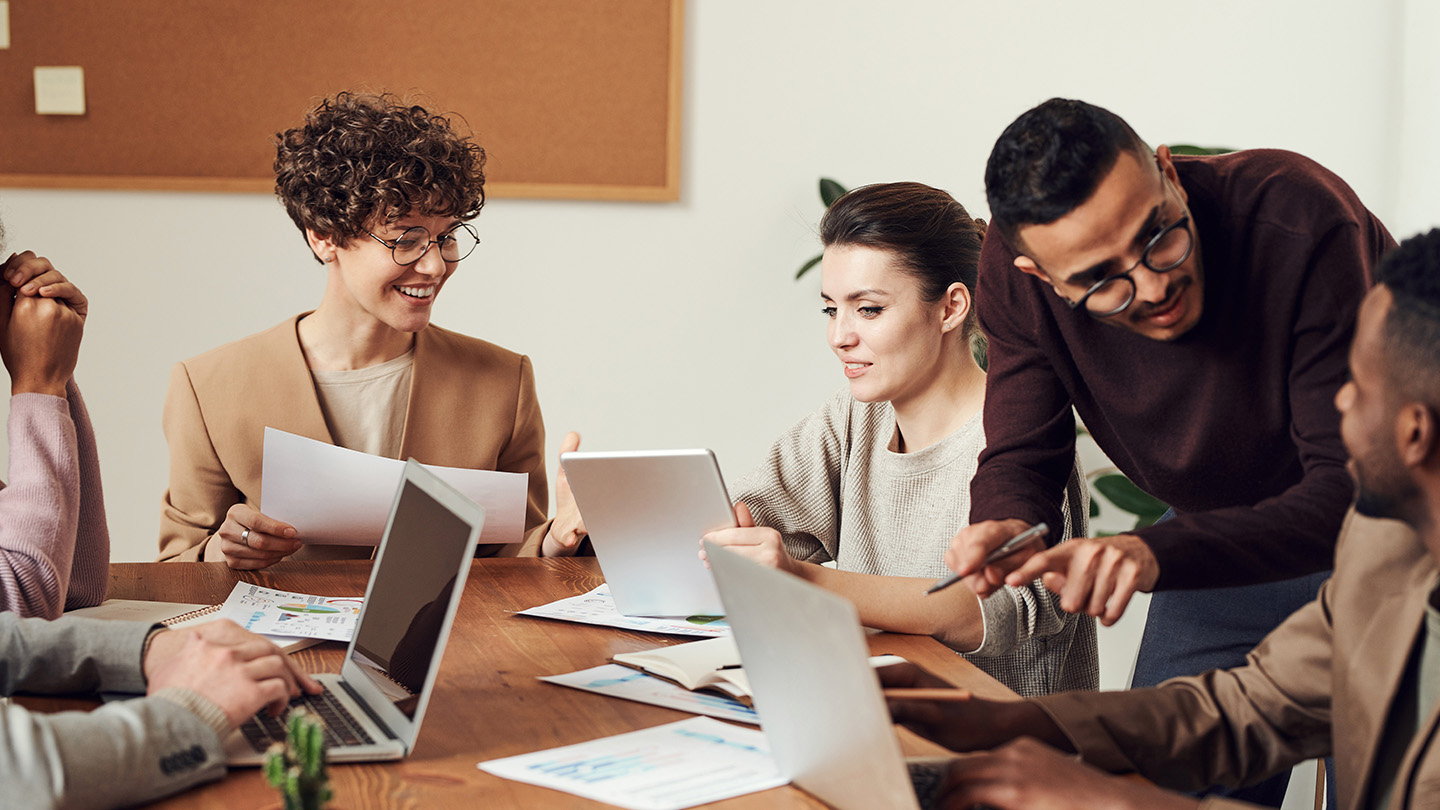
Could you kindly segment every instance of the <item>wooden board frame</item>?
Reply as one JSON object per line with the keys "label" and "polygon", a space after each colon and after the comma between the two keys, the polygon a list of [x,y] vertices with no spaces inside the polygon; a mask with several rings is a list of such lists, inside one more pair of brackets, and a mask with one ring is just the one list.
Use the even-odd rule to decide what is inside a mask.
{"label": "wooden board frame", "polygon": [[[269,22],[258,10],[249,19],[232,10],[265,5],[257,0],[235,5],[231,0],[192,0],[177,7],[171,0],[136,0],[122,5],[110,0],[11,0],[12,48],[0,52],[0,124],[0,142],[25,147],[38,143],[52,150],[34,149],[9,161],[0,153],[0,187],[272,193],[273,181],[267,161],[263,171],[186,173],[136,170],[122,149],[105,156],[105,165],[77,171],[66,163],[80,148],[103,154],[108,131],[116,127],[115,100],[135,86],[120,88],[119,73],[144,74],[145,68],[123,61],[120,68],[107,68],[98,54],[155,53],[154,47],[126,40],[109,48],[107,43],[145,34],[124,22],[154,5],[174,16],[177,8],[198,10],[192,25],[198,38],[221,31],[228,37],[264,36]],[[575,3],[576,15],[607,10],[632,15],[646,14],[647,47],[653,49],[640,56],[614,54],[626,48],[597,43],[593,53],[598,62],[619,59],[644,60],[645,105],[623,97],[624,87],[617,90],[616,115],[631,115],[621,123],[646,135],[602,150],[587,141],[580,145],[591,150],[583,167],[565,169],[565,136],[561,136],[545,156],[543,170],[528,169],[515,150],[493,145],[487,132],[498,119],[507,122],[538,113],[557,120],[555,110],[565,102],[511,92],[530,107],[487,108],[475,139],[488,151],[486,195],[498,197],[648,201],[679,200],[683,62],[683,0],[490,0],[484,8],[514,12],[519,7],[546,6],[545,23],[553,27],[556,19],[567,19],[559,9]],[[85,116],[35,116],[30,74],[34,66],[78,63],[87,67],[87,99],[91,112]],[[288,106],[289,116],[258,130],[245,143],[251,152],[255,137],[262,138],[268,150],[276,130],[299,124],[306,108],[320,98],[345,87],[327,86],[315,92],[301,92],[305,100]],[[394,13],[395,5],[371,0],[317,3],[291,1],[286,7],[333,15],[339,5],[364,14]],[[279,78],[264,79],[265,69],[285,73],[285,65],[235,65],[232,61],[226,70],[277,87]],[[536,133],[588,127],[597,121],[594,108],[576,118],[590,117],[577,125],[534,125],[519,145],[530,149]],[[574,47],[578,38],[564,40],[565,69],[582,72],[587,56]],[[329,53],[354,55],[363,74],[368,42],[347,46],[328,41]],[[430,102],[430,97],[462,96],[447,89],[426,87],[419,101],[435,111],[451,112],[445,104]],[[408,9],[443,8],[477,0],[420,0]],[[228,5],[231,19],[221,28],[200,13],[214,13],[216,4]],[[234,132],[234,109],[216,118],[216,128]],[[166,124],[137,120],[134,125],[151,133],[167,133]],[[541,51],[531,42],[511,36],[521,52]],[[164,160],[163,144],[147,153],[153,165]],[[458,73],[452,77],[461,90],[478,84]],[[186,30],[187,20],[167,20],[167,31]],[[398,88],[362,83],[356,90],[394,90]],[[50,46],[63,32],[69,47]],[[40,8],[63,5],[58,12],[46,13]],[[613,131],[623,124],[598,122]],[[255,31],[242,30],[248,19]],[[467,123],[475,119],[461,108]],[[77,28],[77,17],[88,23]],[[401,96],[412,94],[401,86]],[[601,165],[610,159],[616,166]]]}

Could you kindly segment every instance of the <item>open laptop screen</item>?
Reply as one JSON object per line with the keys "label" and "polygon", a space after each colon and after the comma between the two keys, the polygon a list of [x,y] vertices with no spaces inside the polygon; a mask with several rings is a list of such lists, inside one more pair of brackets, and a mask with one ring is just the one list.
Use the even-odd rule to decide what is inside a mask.
{"label": "open laptop screen", "polygon": [[383,565],[377,559],[375,576],[351,653],[351,660],[406,717],[414,719],[417,701],[432,667],[438,666],[437,641],[449,609],[456,582],[456,561],[464,554],[473,527],[407,479],[403,484],[387,540]]}

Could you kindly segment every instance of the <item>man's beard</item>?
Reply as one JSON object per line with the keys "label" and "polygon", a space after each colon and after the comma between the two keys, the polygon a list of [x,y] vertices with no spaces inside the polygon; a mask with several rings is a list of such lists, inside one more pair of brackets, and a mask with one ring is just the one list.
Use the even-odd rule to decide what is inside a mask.
{"label": "man's beard", "polygon": [[1404,520],[1406,512],[1403,506],[1419,494],[1417,488],[1404,478],[1383,481],[1383,486],[1367,486],[1366,481],[1374,476],[1366,475],[1357,465],[1355,473],[1357,495],[1355,509],[1361,515],[1375,518]]}

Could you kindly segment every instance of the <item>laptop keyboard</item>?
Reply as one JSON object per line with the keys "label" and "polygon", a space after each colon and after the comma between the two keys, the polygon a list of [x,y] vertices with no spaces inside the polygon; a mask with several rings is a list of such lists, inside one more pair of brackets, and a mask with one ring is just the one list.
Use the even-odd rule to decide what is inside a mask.
{"label": "laptop keyboard", "polygon": [[[326,747],[347,746],[374,743],[372,738],[344,706],[327,688],[319,695],[304,694],[290,701],[290,708],[304,706],[319,718],[324,730]],[[272,717],[268,711],[263,709],[240,727],[240,731],[255,751],[264,753],[272,743],[285,741],[288,712],[279,717]]]}

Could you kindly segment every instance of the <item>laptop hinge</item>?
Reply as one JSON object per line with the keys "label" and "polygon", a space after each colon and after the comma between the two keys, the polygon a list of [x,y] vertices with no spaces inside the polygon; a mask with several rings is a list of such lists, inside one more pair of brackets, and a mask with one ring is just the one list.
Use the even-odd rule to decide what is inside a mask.
{"label": "laptop hinge", "polygon": [[371,708],[368,704],[350,685],[345,679],[336,679],[349,695],[354,703],[364,711],[374,723],[381,730],[393,740],[399,740],[399,738]]}

